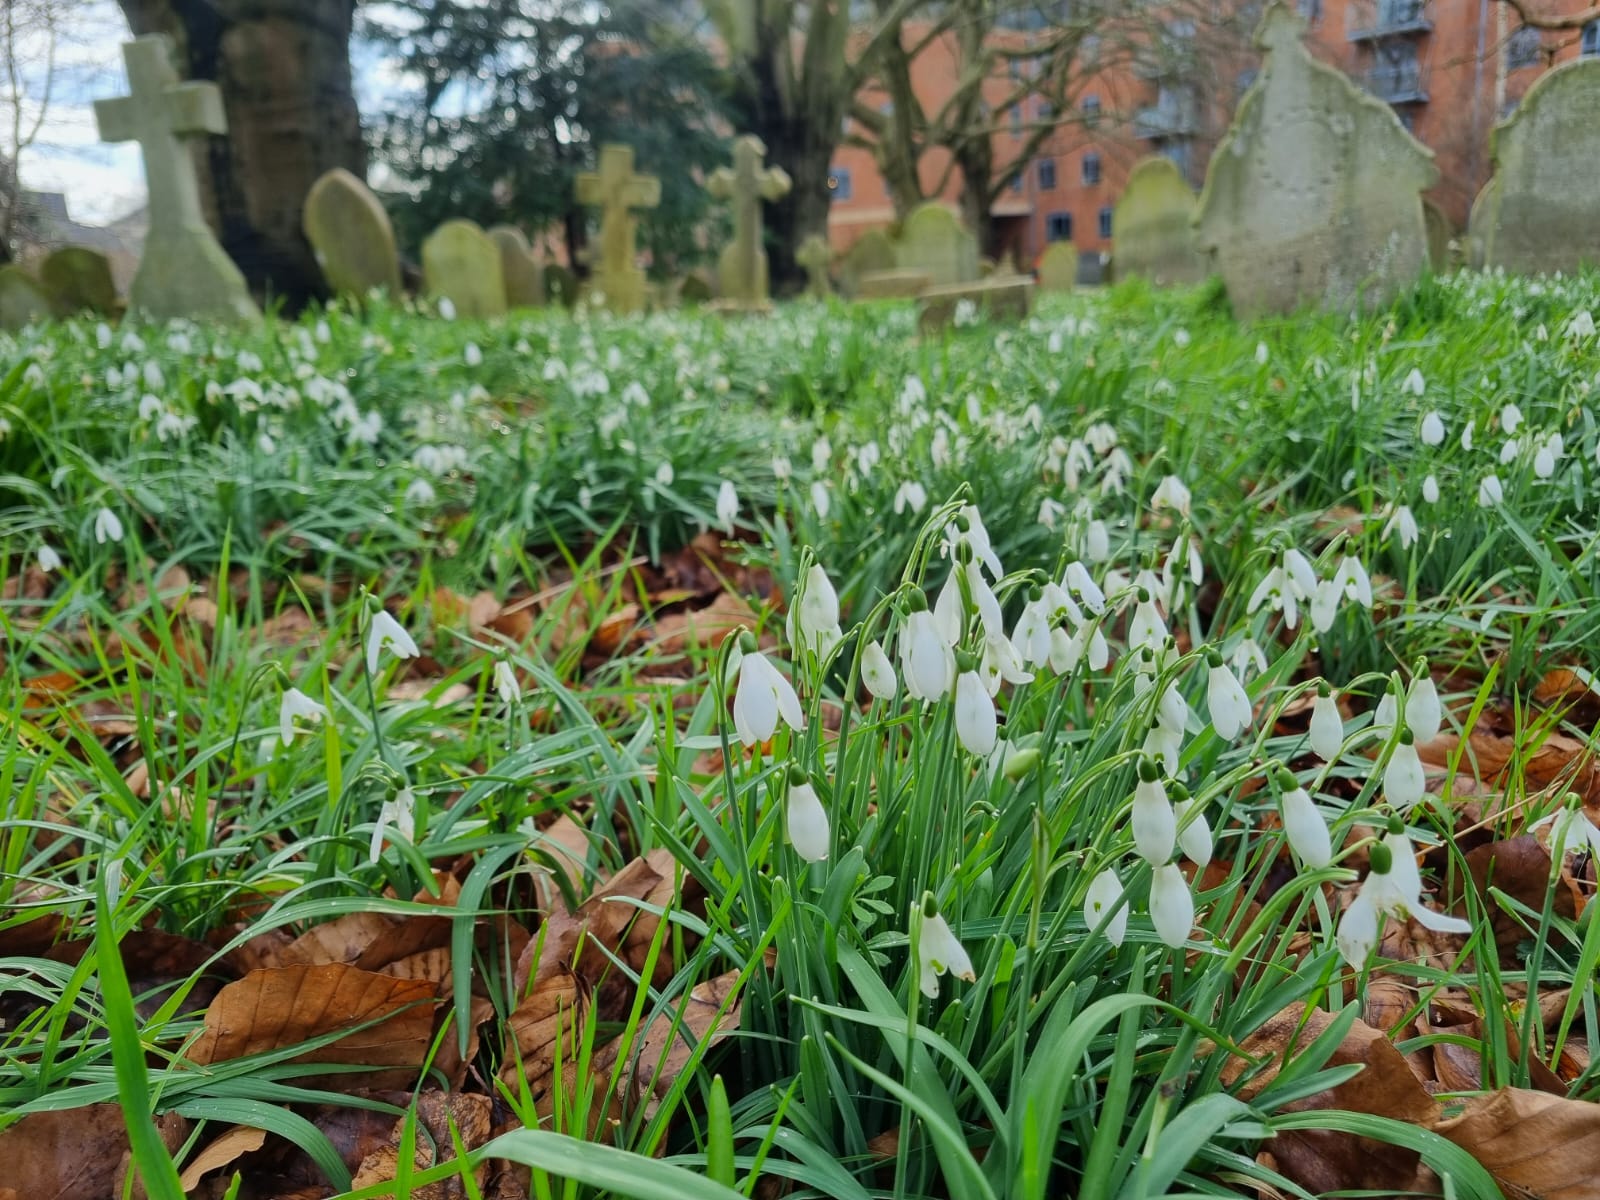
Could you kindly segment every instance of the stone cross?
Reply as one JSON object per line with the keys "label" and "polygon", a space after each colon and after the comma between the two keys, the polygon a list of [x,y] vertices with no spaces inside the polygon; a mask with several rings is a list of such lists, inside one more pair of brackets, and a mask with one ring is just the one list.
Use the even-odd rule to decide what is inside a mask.
{"label": "stone cross", "polygon": [[130,306],[160,319],[184,315],[247,320],[258,315],[243,278],[209,228],[203,215],[194,161],[182,137],[227,132],[220,90],[213,83],[181,83],[173,65],[172,42],[163,35],[150,35],[123,45],[131,95],[94,102],[101,139],[107,142],[139,141],[148,185],[150,227],[139,268],[130,292]]}
{"label": "stone cross", "polygon": [[718,265],[723,298],[757,306],[767,300],[767,264],[762,242],[761,201],[779,199],[790,191],[792,184],[786,172],[780,167],[762,168],[766,149],[759,137],[744,135],[734,142],[734,168],[718,168],[708,179],[708,189],[714,197],[733,200],[735,223],[734,241],[724,252]]}
{"label": "stone cross", "polygon": [[807,276],[807,293],[815,298],[824,299],[832,294],[828,271],[832,255],[827,241],[821,234],[810,234],[803,240],[796,254],[796,262],[805,269]]}
{"label": "stone cross", "polygon": [[644,273],[635,266],[636,221],[631,209],[656,207],[661,199],[659,178],[634,173],[634,152],[632,146],[611,144],[601,147],[598,171],[579,174],[576,183],[576,196],[580,204],[601,208],[601,254],[596,280],[608,308],[618,312],[634,312],[644,309],[646,294]]}

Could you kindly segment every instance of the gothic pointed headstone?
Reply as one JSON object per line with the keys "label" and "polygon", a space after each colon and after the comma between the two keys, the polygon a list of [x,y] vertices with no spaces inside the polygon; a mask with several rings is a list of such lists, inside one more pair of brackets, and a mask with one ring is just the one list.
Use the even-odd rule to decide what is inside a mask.
{"label": "gothic pointed headstone", "polygon": [[1381,303],[1420,276],[1428,253],[1421,194],[1438,180],[1432,153],[1408,133],[1390,106],[1357,88],[1345,74],[1314,59],[1303,42],[1304,21],[1280,0],[1272,0],[1255,37],[1265,56],[1260,75],[1243,99],[1227,136],[1214,152],[1198,207],[1197,240],[1202,253],[1213,253],[1235,310],[1240,316],[1289,311],[1308,304],[1341,311],[1356,305]]}
{"label": "gothic pointed headstone", "polygon": [[512,309],[542,307],[545,303],[544,270],[533,253],[527,238],[520,229],[509,225],[497,225],[488,230],[488,235],[500,252],[507,306]]}
{"label": "gothic pointed headstone", "polygon": [[934,286],[974,282],[979,278],[979,257],[976,240],[962,225],[956,214],[938,202],[926,202],[913,209],[904,220],[896,253],[898,268],[926,272]]}
{"label": "gothic pointed headstone", "polygon": [[129,297],[130,307],[155,318],[200,317],[218,320],[251,320],[260,316],[241,275],[204,220],[195,165],[184,137],[227,132],[220,89],[210,82],[181,82],[173,64],[171,40],[160,34],[142,37],[122,46],[130,85],[129,96],[94,101],[101,140],[108,142],[139,141],[149,193],[149,229]]}
{"label": "gothic pointed headstone", "polygon": [[769,267],[762,241],[761,205],[763,201],[777,200],[789,192],[792,185],[788,174],[780,167],[765,168],[763,164],[766,148],[761,138],[746,134],[735,140],[733,168],[718,168],[708,179],[707,186],[713,196],[733,201],[734,221],[734,241],[719,255],[718,268],[720,290],[723,300],[746,306],[759,306],[767,302],[769,289]]}
{"label": "gothic pointed headstone", "polygon": [[1169,157],[1157,155],[1143,159],[1134,165],[1113,211],[1112,234],[1117,280],[1140,276],[1161,287],[1201,282],[1208,273],[1206,261],[1196,243],[1194,225],[1197,197],[1177,166]]}
{"label": "gothic pointed headstone", "polygon": [[494,241],[474,222],[462,218],[444,222],[422,245],[423,272],[427,294],[436,299],[447,298],[460,318],[484,318],[503,315],[507,309],[506,295],[500,251]]}
{"label": "gothic pointed headstone", "polygon": [[807,272],[807,295],[817,299],[826,299],[833,293],[828,271],[833,257],[827,240],[823,235],[813,233],[802,240],[796,255],[796,262]]}
{"label": "gothic pointed headstone", "polygon": [[601,147],[598,171],[579,174],[576,183],[576,197],[581,205],[601,208],[600,255],[592,280],[606,307],[615,312],[628,313],[644,310],[647,293],[645,274],[635,265],[637,220],[631,210],[656,207],[660,200],[660,180],[634,171],[634,149],[628,145],[609,144]]}
{"label": "gothic pointed headstone", "polygon": [[39,265],[40,280],[57,314],[65,318],[86,312],[98,315],[108,315],[116,312],[118,297],[110,260],[100,251],[85,246],[65,246],[52,251]]}
{"label": "gothic pointed headstone", "polygon": [[362,180],[344,168],[335,168],[317,179],[307,195],[302,223],[316,260],[333,293],[363,301],[373,289],[385,289],[391,298],[398,298],[402,293],[397,245],[390,218],[380,202]]}

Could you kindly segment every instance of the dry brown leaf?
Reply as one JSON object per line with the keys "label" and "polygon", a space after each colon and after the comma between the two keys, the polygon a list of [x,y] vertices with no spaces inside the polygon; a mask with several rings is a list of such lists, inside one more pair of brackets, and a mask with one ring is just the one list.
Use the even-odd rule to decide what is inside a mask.
{"label": "dry brown leaf", "polygon": [[[297,1045],[332,1032],[348,1029],[346,1036],[295,1057],[293,1062],[354,1064],[372,1068],[393,1067],[412,1073],[424,1063],[430,1044],[435,1006],[433,985],[427,981],[398,979],[340,963],[261,969],[222,989],[206,1013],[204,1031],[188,1052],[191,1060],[203,1065]],[[370,1073],[359,1078],[362,1086],[379,1086]],[[328,1076],[325,1084],[335,1086],[339,1076]]]}
{"label": "dry brown leaf", "polygon": [[582,1023],[588,1008],[588,991],[579,977],[559,963],[539,975],[533,987],[509,1017],[506,1026],[510,1039],[499,1075],[502,1080],[517,1091],[524,1080],[539,1113],[546,1114],[553,1108],[557,1063],[565,1077],[577,1060]]}
{"label": "dry brown leaf", "polygon": [[247,1126],[234,1126],[212,1141],[186,1165],[180,1175],[180,1184],[185,1192],[195,1190],[206,1174],[229,1165],[245,1154],[258,1150],[264,1145],[267,1135],[265,1131]]}
{"label": "dry brown leaf", "polygon": [[[1481,725],[1473,728],[1459,764],[1460,769],[1468,771],[1475,769],[1480,780],[1502,788],[1509,766],[1519,761],[1525,787],[1530,791],[1558,787],[1576,791],[1589,806],[1600,804],[1600,763],[1584,742],[1561,732],[1549,733],[1531,754],[1511,733],[1498,733],[1489,728],[1487,719],[1481,719]],[[1420,759],[1428,766],[1443,767],[1456,750],[1461,739],[1455,733],[1442,733],[1428,743],[1417,747]]]}
{"label": "dry brown leaf", "polygon": [[732,631],[742,625],[754,630],[759,620],[757,614],[742,597],[728,592],[719,592],[707,607],[667,614],[655,622],[655,633],[645,648],[656,657],[668,658],[680,655],[691,649],[710,649],[716,647]]}
{"label": "dry brown leaf", "polygon": [[[491,1101],[488,1096],[472,1094],[447,1095],[435,1089],[422,1092],[417,1101],[417,1128],[414,1135],[413,1168],[418,1172],[456,1157],[452,1130],[469,1152],[487,1142],[491,1125]],[[396,1179],[406,1120],[397,1120],[387,1142],[366,1156],[355,1174],[352,1187],[359,1190]],[[463,1181],[457,1176],[407,1193],[408,1200],[457,1200],[467,1195]],[[480,1190],[487,1176],[488,1164],[483,1162],[473,1174]]]}
{"label": "dry brown leaf", "polygon": [[1595,1163],[1600,1162],[1600,1104],[1514,1088],[1505,1088],[1470,1100],[1460,1116],[1433,1124],[1434,1131],[1471,1153],[1506,1188],[1545,1200],[1593,1200],[1600,1192]]}
{"label": "dry brown leaf", "polygon": [[631,1107],[644,1102],[644,1120],[653,1116],[660,1100],[686,1068],[697,1046],[714,1046],[729,1037],[741,1024],[742,1002],[728,999],[737,987],[742,972],[736,969],[694,986],[677,1011],[661,1012],[646,1028],[630,1060],[625,1094]]}
{"label": "dry brown leaf", "polygon": [[396,918],[370,913],[351,913],[312,928],[280,952],[280,965],[347,963],[373,972],[408,955],[449,945],[452,922],[448,917],[423,916]]}
{"label": "dry brown leaf", "polygon": [[[573,896],[584,896],[593,873],[587,862],[592,849],[591,835],[587,828],[568,814],[562,813],[555,821],[537,833],[530,843],[530,849],[543,852],[550,860],[548,869],[564,878]],[[560,904],[563,893],[559,885],[540,870],[540,904],[547,912]]]}
{"label": "dry brown leaf", "polygon": [[[1489,915],[1496,942],[1502,956],[1514,954],[1517,945],[1529,936],[1517,919],[1488,897],[1487,890],[1491,885],[1536,912],[1543,910],[1551,869],[1550,855],[1534,835],[1526,834],[1519,837],[1478,846],[1465,855],[1466,867]],[[1575,917],[1583,895],[1569,882],[1559,882],[1552,897],[1555,914],[1571,919]]]}
{"label": "dry brown leaf", "polygon": [[[1361,1188],[1394,1195],[1412,1188],[1421,1162],[1418,1153],[1371,1139],[1325,1130],[1299,1130],[1280,1133],[1265,1146],[1283,1174],[1314,1194]],[[1280,1111],[1335,1109],[1364,1112],[1426,1126],[1437,1120],[1439,1109],[1395,1047],[1382,1033],[1357,1019],[1325,1066],[1332,1067],[1359,1064],[1364,1069],[1350,1081],[1285,1105]],[[1250,1101],[1275,1078],[1286,1057],[1309,1046],[1332,1022],[1335,1014],[1295,1004],[1275,1016],[1242,1044],[1251,1060],[1272,1059],[1239,1089],[1239,1097]],[[1229,1086],[1240,1080],[1252,1063],[1235,1057],[1224,1066],[1221,1078]]]}
{"label": "dry brown leaf", "polygon": [[128,1138],[120,1104],[104,1103],[67,1110],[30,1114],[0,1133],[0,1162],[4,1162],[6,1175],[15,1182],[26,1181],[26,1200],[103,1200],[118,1193],[121,1159],[128,1149]]}

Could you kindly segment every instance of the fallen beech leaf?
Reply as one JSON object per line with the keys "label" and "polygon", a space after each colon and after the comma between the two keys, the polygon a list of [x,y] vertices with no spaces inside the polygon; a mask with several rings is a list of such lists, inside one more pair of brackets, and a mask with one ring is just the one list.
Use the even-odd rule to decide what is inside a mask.
{"label": "fallen beech leaf", "polygon": [[[586,894],[591,875],[588,859],[592,849],[591,836],[587,828],[568,814],[562,813],[549,826],[537,831],[528,848],[541,853],[548,861],[548,870],[563,878],[574,897]],[[540,871],[540,906],[547,911],[556,907],[564,893],[558,883]]]}
{"label": "fallen beech leaf", "polygon": [[582,1022],[588,1007],[588,993],[578,975],[558,964],[540,973],[532,989],[521,1001],[505,1023],[509,1038],[499,1076],[517,1093],[524,1079],[540,1114],[548,1113],[552,1107],[558,1061],[564,1076],[576,1063]]}
{"label": "fallen beech leaf", "polygon": [[265,1131],[247,1126],[233,1126],[209,1144],[186,1165],[180,1175],[180,1184],[185,1192],[194,1191],[206,1174],[229,1165],[245,1154],[258,1150],[264,1145],[267,1135]]}
{"label": "fallen beech leaf", "polygon": [[1532,696],[1537,703],[1549,707],[1568,709],[1567,717],[1591,725],[1600,717],[1600,685],[1593,673],[1581,667],[1558,667],[1547,672],[1533,691]]}
{"label": "fallen beech leaf", "polygon": [[660,618],[655,624],[655,636],[646,644],[646,650],[658,658],[676,657],[692,649],[707,649],[715,647],[732,631],[742,625],[754,629],[758,623],[757,614],[741,596],[722,591],[704,608],[668,614]]}
{"label": "fallen beech leaf", "polygon": [[128,1149],[128,1138],[120,1104],[104,1103],[61,1111],[50,1111],[30,1114],[0,1133],[0,1158],[10,1179],[27,1184],[26,1200],[104,1200],[118,1192],[120,1161]]}
{"label": "fallen beech leaf", "polygon": [[1514,1088],[1506,1088],[1470,1100],[1461,1116],[1435,1123],[1433,1130],[1469,1152],[1507,1188],[1546,1200],[1592,1200],[1597,1194],[1595,1165],[1600,1159],[1600,1104]]}
{"label": "fallen beech leaf", "polygon": [[449,945],[452,921],[446,917],[423,916],[396,918],[370,913],[351,913],[314,927],[281,951],[279,957],[282,965],[337,963],[348,963],[368,971],[375,971],[408,955]]}
{"label": "fallen beech leaf", "polygon": [[[1281,1133],[1263,1147],[1278,1163],[1278,1170],[1313,1194],[1362,1189],[1393,1195],[1412,1189],[1421,1160],[1416,1152],[1371,1139],[1325,1130],[1299,1130]],[[1279,1111],[1338,1109],[1368,1113],[1426,1126],[1437,1120],[1439,1109],[1393,1044],[1380,1032],[1357,1019],[1325,1065],[1331,1067],[1358,1064],[1364,1067],[1360,1074],[1338,1086],[1284,1105]],[[1238,1090],[1239,1097],[1249,1102],[1275,1079],[1285,1057],[1310,1045],[1333,1022],[1334,1014],[1294,1004],[1275,1016],[1241,1045],[1252,1061],[1268,1055],[1273,1059]],[[1235,1057],[1222,1070],[1223,1083],[1231,1086],[1242,1078],[1252,1062]]]}
{"label": "fallen beech leaf", "polygon": [[[488,1096],[473,1094],[448,1095],[434,1088],[422,1093],[417,1099],[417,1128],[414,1135],[413,1166],[418,1171],[456,1158],[452,1129],[456,1132],[465,1148],[470,1151],[487,1142],[491,1124],[491,1101]],[[387,1143],[366,1155],[354,1177],[353,1188],[360,1189],[395,1180],[406,1121],[403,1117],[394,1124]],[[459,1176],[408,1192],[409,1200],[458,1200],[468,1194]],[[485,1161],[474,1172],[475,1181],[481,1189],[489,1167]]]}
{"label": "fallen beech leaf", "polygon": [[732,992],[737,988],[742,971],[736,969],[696,985],[676,1010],[659,1013],[648,1025],[631,1058],[625,1093],[631,1106],[644,1102],[644,1120],[650,1120],[661,1100],[687,1066],[698,1045],[716,1046],[740,1026],[743,1006],[737,999],[727,1003]]}
{"label": "fallen beech leaf", "polygon": [[[1489,843],[1475,848],[1464,856],[1467,870],[1489,914],[1497,945],[1502,955],[1514,954],[1517,945],[1530,936],[1519,921],[1487,896],[1488,887],[1494,887],[1536,912],[1543,909],[1551,868],[1550,855],[1534,835],[1526,834],[1508,840]],[[1558,882],[1553,897],[1554,912],[1570,919],[1576,915],[1580,895],[1573,886],[1564,886]]]}
{"label": "fallen beech leaf", "polygon": [[[433,1026],[434,988],[428,981],[398,979],[342,964],[261,968],[222,989],[205,1014],[205,1029],[189,1051],[189,1059],[203,1065],[292,1046],[341,1029],[350,1030],[346,1036],[293,1058],[293,1062],[357,1064],[366,1067],[418,1068],[426,1058]],[[375,1086],[371,1075],[358,1078],[363,1086]],[[332,1086],[339,1077],[329,1076],[326,1084]]]}

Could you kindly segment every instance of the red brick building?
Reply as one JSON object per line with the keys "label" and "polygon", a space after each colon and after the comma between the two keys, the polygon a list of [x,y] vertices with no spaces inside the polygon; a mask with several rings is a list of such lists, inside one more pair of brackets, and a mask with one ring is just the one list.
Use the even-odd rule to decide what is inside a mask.
{"label": "red brick building", "polygon": [[[1239,20],[1227,31],[1175,17],[1151,31],[1165,53],[1118,55],[1069,88],[1078,110],[1060,122],[1008,189],[991,205],[998,241],[1023,264],[1033,263],[1052,241],[1070,240],[1082,251],[1110,250],[1111,211],[1129,167],[1145,154],[1162,153],[1176,160],[1196,188],[1239,98],[1254,79],[1258,58],[1243,33],[1261,6],[1239,0]],[[1492,125],[1511,112],[1540,73],[1577,57],[1600,56],[1600,21],[1567,32],[1521,28],[1515,10],[1500,0],[1296,0],[1314,53],[1393,106],[1403,123],[1436,153],[1442,180],[1430,195],[1458,227],[1464,227],[1472,199],[1490,174],[1489,143]],[[830,240],[844,250],[865,230],[890,224],[895,207],[870,150],[845,144],[834,158]],[[913,88],[929,112],[951,93],[959,64],[950,41],[934,41],[913,63]],[[996,115],[993,137],[995,167],[1014,161],[1031,125],[1056,118],[1038,99]],[[945,171],[949,159],[937,150],[925,154],[918,166],[925,191],[933,192],[946,174],[938,199],[957,207],[961,193],[960,173]],[[983,85],[985,101],[999,107],[1016,91],[1015,74],[1028,66],[1017,61]],[[1550,15],[1584,12],[1590,0],[1543,0],[1537,11]],[[887,97],[869,90],[863,102],[881,109]]]}

